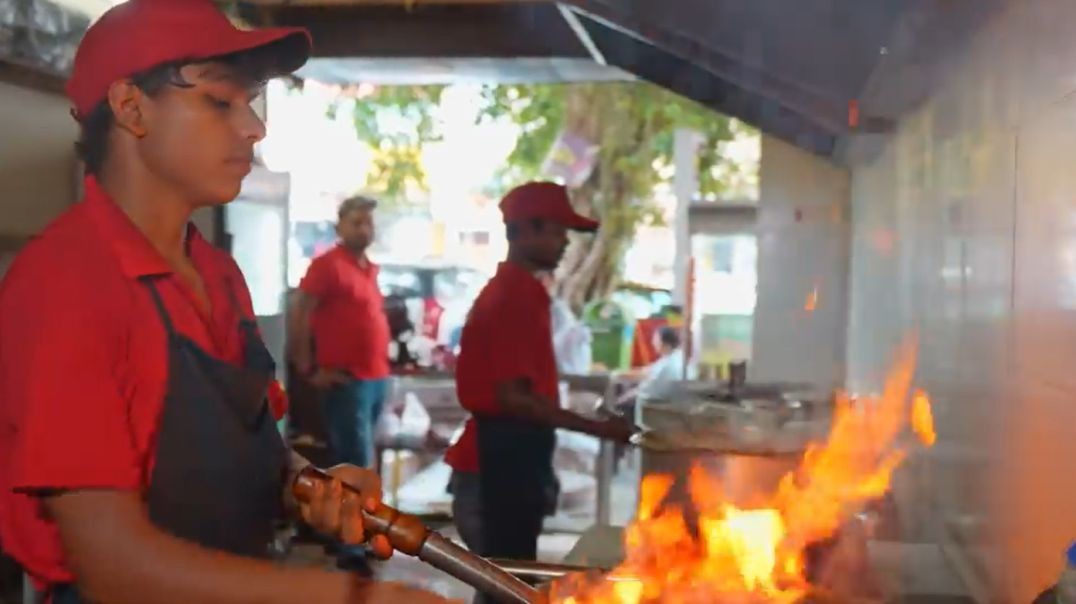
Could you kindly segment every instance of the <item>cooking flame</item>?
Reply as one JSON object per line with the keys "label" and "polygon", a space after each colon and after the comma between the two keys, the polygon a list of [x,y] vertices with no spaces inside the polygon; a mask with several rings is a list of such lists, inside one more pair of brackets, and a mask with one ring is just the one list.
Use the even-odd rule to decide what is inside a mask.
{"label": "cooking flame", "polygon": [[[929,400],[922,390],[909,394],[917,356],[914,337],[902,346],[880,396],[855,398],[840,393],[836,400],[831,431],[824,442],[809,445],[798,469],[784,476],[764,507],[742,509],[724,499],[719,481],[697,466],[689,477],[692,512],[663,502],[674,482],[670,476],[654,475],[643,478],[636,520],[625,531],[626,560],[606,577],[567,577],[551,586],[550,601],[559,604],[699,604],[718,601],[791,603],[801,599],[809,590],[805,564],[807,548],[834,536],[844,522],[889,490],[891,476],[907,454],[897,441],[910,426],[921,442],[930,447],[936,439]],[[697,531],[690,530],[688,517],[697,517]]]}
{"label": "cooking flame", "polygon": [[819,295],[817,284],[808,294],[804,306],[804,310],[809,313],[814,312],[818,307],[818,301]]}
{"label": "cooking flame", "polygon": [[912,424],[914,430],[924,444],[928,446],[932,446],[936,440],[936,435],[934,431],[931,405],[928,397],[926,393],[921,391],[917,391],[914,396],[913,400],[912,415]]}

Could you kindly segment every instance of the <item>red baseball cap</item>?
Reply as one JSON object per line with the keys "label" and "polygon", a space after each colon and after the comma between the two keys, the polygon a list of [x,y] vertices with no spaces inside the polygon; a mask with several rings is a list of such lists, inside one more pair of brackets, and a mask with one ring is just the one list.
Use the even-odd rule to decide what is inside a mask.
{"label": "red baseball cap", "polygon": [[246,31],[238,29],[210,0],[127,0],[104,13],[86,32],[76,52],[72,74],[66,85],[66,93],[73,103],[76,119],[83,119],[105,98],[112,83],[166,63],[181,61],[198,61],[271,46],[278,47],[279,52],[267,53],[267,58],[273,62],[270,71],[275,75],[290,73],[303,65],[309,57],[312,44],[311,36],[304,28],[270,28]]}
{"label": "red baseball cap", "polygon": [[599,222],[576,213],[571,204],[566,187],[552,182],[530,182],[514,188],[505,195],[500,204],[505,224],[534,219],[543,219],[562,225],[570,230],[583,231],[594,231],[598,229]]}

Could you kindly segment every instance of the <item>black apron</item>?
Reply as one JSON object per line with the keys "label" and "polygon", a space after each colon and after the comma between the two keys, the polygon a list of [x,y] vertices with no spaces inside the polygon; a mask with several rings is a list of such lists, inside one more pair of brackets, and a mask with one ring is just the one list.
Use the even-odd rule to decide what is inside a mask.
{"label": "black apron", "polygon": [[[208,548],[254,558],[268,558],[276,522],[283,516],[283,492],[287,466],[287,452],[268,405],[267,388],[276,367],[258,334],[253,320],[243,318],[238,327],[244,339],[245,365],[238,366],[216,359],[176,330],[152,279],[145,281],[167,332],[169,367],[167,388],[157,436],[156,459],[146,495],[149,518],[155,525],[174,536]],[[54,604],[79,604],[83,603],[73,586],[56,586],[52,594]]]}
{"label": "black apron", "polygon": [[479,458],[479,479],[481,496],[483,556],[534,561],[537,555],[537,539],[541,532],[544,516],[551,514],[556,505],[557,485],[553,469],[553,454],[555,446],[555,431],[551,428],[520,420],[476,416]]}

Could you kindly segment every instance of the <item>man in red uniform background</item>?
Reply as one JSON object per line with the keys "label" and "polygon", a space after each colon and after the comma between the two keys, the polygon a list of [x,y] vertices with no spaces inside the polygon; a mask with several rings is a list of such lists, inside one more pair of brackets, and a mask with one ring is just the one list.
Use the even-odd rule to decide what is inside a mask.
{"label": "man in red uniform background", "polygon": [[[599,223],[579,215],[572,209],[565,187],[552,183],[534,181],[511,190],[500,203],[509,242],[508,256],[476,299],[463,330],[456,374],[458,398],[471,415],[459,440],[448,452],[445,460],[452,468],[453,515],[463,538],[470,548],[487,557],[534,560],[537,556],[537,543],[544,517],[555,509],[557,488],[552,462],[557,427],[624,442],[631,436],[631,426],[618,420],[599,421],[584,418],[561,407],[551,328],[550,296],[536,273],[556,269],[568,243],[567,230],[594,232]],[[479,594],[477,602],[487,601]]]}
{"label": "man in red uniform background", "polygon": [[389,372],[389,328],[378,283],[378,266],[369,259],[367,251],[374,238],[373,212],[377,201],[358,196],[343,200],[338,211],[337,233],[340,240],[336,246],[313,260],[300,284],[298,299],[292,311],[292,352],[296,368],[324,393],[324,406],[330,440],[338,462],[370,468],[374,461],[374,428],[386,397]]}
{"label": "man in red uniform background", "polygon": [[[319,391],[334,462],[367,468],[374,466],[375,426],[384,404],[388,388],[390,331],[377,278],[379,268],[366,256],[375,234],[373,216],[376,200],[356,195],[345,200],[339,206],[336,230],[339,240],[336,246],[314,259],[301,282],[291,318],[291,345],[294,365]],[[328,552],[338,554],[338,564],[350,570],[368,573],[365,547],[352,547],[337,551],[336,545],[329,545]]]}
{"label": "man in red uniform background", "polygon": [[[266,394],[276,369],[255,326],[249,291],[233,259],[203,239],[188,220],[195,209],[225,204],[236,198],[266,129],[251,105],[267,78],[296,70],[311,53],[308,33],[295,29],[240,31],[208,0],[130,0],[107,11],[83,36],[67,88],[81,130],[80,151],[86,167],[85,196],[22,250],[0,287],[0,543],[30,575],[43,598],[55,604],[274,603],[442,602],[425,592],[311,568],[283,568],[268,561],[275,523],[291,508],[289,478],[307,462],[288,453]],[[300,507],[302,517],[320,531],[352,543],[363,539],[359,500],[342,492],[340,480],[378,496],[377,479],[364,469],[343,465],[330,471],[336,478]]]}

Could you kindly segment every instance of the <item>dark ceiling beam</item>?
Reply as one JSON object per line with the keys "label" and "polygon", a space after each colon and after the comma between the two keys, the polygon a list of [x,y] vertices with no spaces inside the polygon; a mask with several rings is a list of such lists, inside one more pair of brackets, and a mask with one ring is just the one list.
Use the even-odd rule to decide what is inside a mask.
{"label": "dark ceiling beam", "polygon": [[557,57],[586,58],[591,56],[552,2],[514,2],[505,4],[462,4],[452,5],[420,4],[410,9],[399,6],[374,5],[358,6],[263,6],[241,5],[240,10],[244,18],[257,23],[307,27],[315,40],[314,53],[316,57],[332,58],[347,57],[401,57],[508,58]]}
{"label": "dark ceiling beam", "polygon": [[682,33],[640,19],[630,11],[617,7],[605,0],[568,0],[575,10],[586,17],[587,21],[620,30],[641,40],[645,40],[694,64],[722,79],[759,96],[781,104],[835,136],[847,130],[848,102],[827,97],[768,71],[750,66],[737,57],[717,50],[706,44]]}
{"label": "dark ceiling beam", "polygon": [[613,28],[595,25],[587,27],[591,37],[601,50],[609,65],[626,70],[645,80],[695,101],[715,111],[734,117],[757,127],[764,132],[822,156],[830,156],[835,148],[836,134],[774,100],[765,97],[718,77],[701,66]]}

